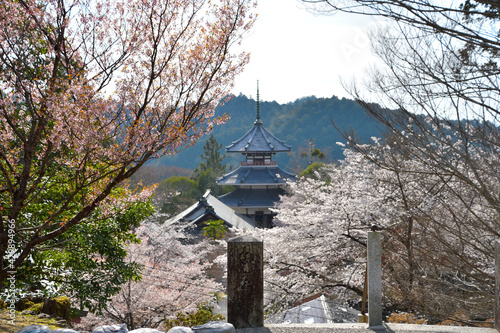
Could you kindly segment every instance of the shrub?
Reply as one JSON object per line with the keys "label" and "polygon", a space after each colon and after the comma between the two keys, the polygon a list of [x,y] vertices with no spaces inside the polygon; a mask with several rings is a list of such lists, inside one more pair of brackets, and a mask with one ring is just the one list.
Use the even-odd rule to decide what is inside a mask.
{"label": "shrub", "polygon": [[33,312],[37,314],[40,314],[42,310],[43,306],[43,303],[38,303],[34,304],[28,308],[28,310]]}
{"label": "shrub", "polygon": [[170,330],[173,326],[180,326],[191,327],[204,324],[213,321],[220,321],[225,319],[222,315],[213,313],[213,307],[206,304],[199,304],[197,312],[189,314],[189,313],[178,312],[175,319],[166,319],[164,330],[166,331]]}
{"label": "shrub", "polygon": [[427,323],[426,319],[420,318],[411,313],[408,313],[402,312],[400,313],[391,313],[391,315],[386,320],[390,323],[397,323],[416,324],[425,324]]}
{"label": "shrub", "polygon": [[204,222],[206,226],[202,228],[204,236],[212,240],[217,240],[222,239],[225,237],[226,233],[226,228],[223,220],[211,220]]}
{"label": "shrub", "polygon": [[437,324],[437,325],[450,326],[467,326],[467,322],[470,322],[470,317],[464,313],[462,312],[457,312],[450,318],[442,322]]}
{"label": "shrub", "polygon": [[28,299],[22,299],[18,301],[16,305],[16,310],[21,311],[28,309],[35,304],[35,303]]}

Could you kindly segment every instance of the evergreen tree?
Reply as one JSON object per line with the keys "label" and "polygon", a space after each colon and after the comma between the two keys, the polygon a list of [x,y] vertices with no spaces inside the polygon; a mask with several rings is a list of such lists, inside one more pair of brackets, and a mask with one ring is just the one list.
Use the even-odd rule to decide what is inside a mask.
{"label": "evergreen tree", "polygon": [[227,155],[219,153],[222,148],[222,144],[218,143],[213,134],[211,134],[203,148],[203,152],[201,156],[202,160],[203,160],[193,173],[193,178],[198,179],[199,175],[209,169],[213,170],[215,177],[222,176],[227,170],[227,165],[222,163],[224,159]]}
{"label": "evergreen tree", "polygon": [[214,195],[219,195],[223,193],[223,189],[216,184],[216,179],[226,173],[227,169],[227,165],[222,162],[227,155],[221,154],[222,144],[219,144],[212,133],[203,147],[203,154],[201,155],[202,161],[199,165],[193,172],[191,178],[197,182],[199,191],[203,193],[206,189],[211,189]]}

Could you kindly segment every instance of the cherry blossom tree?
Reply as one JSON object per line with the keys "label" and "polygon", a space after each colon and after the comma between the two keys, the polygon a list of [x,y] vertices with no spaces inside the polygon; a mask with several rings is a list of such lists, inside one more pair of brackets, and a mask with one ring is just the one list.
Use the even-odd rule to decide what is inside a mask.
{"label": "cherry blossom tree", "polygon": [[[405,144],[394,143],[389,136],[386,141],[378,140],[372,145],[357,146],[364,152],[345,149],[345,159],[337,166],[327,164],[315,178],[303,177],[296,183],[290,184],[292,195],[282,198],[276,208],[278,225],[275,229],[257,231],[265,240],[267,268],[266,273],[268,308],[273,309],[292,304],[312,294],[329,293],[339,301],[358,301],[363,287],[366,255],[366,233],[375,223],[383,234],[384,250],[383,254],[384,292],[387,306],[423,314],[434,320],[450,318],[459,311],[465,311],[475,318],[491,317],[491,292],[493,288],[493,242],[498,236],[498,218],[493,207],[476,191],[463,185],[460,178],[451,176],[443,183],[442,175],[435,173],[429,163],[407,158]],[[488,185],[497,186],[496,178],[491,178]],[[487,158],[482,163],[490,163]]]}
{"label": "cherry blossom tree", "polygon": [[496,2],[485,0],[468,0],[445,3],[433,0],[414,0],[408,1],[388,0],[302,0],[310,9],[322,13],[335,13],[339,11],[356,14],[386,18],[401,23],[428,34],[437,34],[446,35],[460,42],[465,42],[471,47],[469,51],[475,50],[480,52],[485,51],[493,55],[499,50],[500,45],[498,35],[498,20],[500,16],[500,5]]}
{"label": "cherry blossom tree", "polygon": [[[493,270],[494,240],[498,238],[498,215],[494,206],[476,189],[468,185],[464,179],[473,179],[475,170],[467,168],[467,163],[461,159],[461,149],[451,151],[446,143],[435,141],[431,144],[448,158],[450,163],[455,163],[461,174],[446,174],[435,168],[431,159],[417,159],[406,141],[395,141],[395,136],[389,136],[378,148],[355,146],[368,159],[388,175],[383,181],[397,190],[389,203],[397,203],[396,207],[403,213],[385,230],[386,268],[386,277],[389,287],[397,298],[392,301],[409,310],[418,310],[432,318],[446,318],[463,311],[476,318],[492,318],[492,292],[494,283]],[[478,146],[471,156],[480,164],[488,165],[496,159],[495,154],[485,152]],[[483,177],[486,187],[496,188],[499,183],[497,177]],[[408,140],[412,140],[412,134],[407,134]],[[457,140],[457,148],[461,143]],[[450,128],[451,137],[453,132]]]}
{"label": "cherry blossom tree", "polygon": [[337,293],[344,302],[359,294],[361,296],[364,276],[366,232],[373,222],[382,225],[388,224],[383,210],[374,207],[382,207],[386,189],[372,177],[374,165],[367,162],[361,155],[347,154],[340,167],[333,165],[324,165],[316,178],[302,177],[298,182],[289,184],[292,194],[281,199],[276,209],[276,228],[257,231],[264,238],[267,267],[266,276],[268,299],[274,301],[268,306],[275,309],[278,303],[282,306],[289,306],[312,294],[323,292]]}
{"label": "cherry blossom tree", "polygon": [[[477,0],[445,3],[429,0],[418,1],[304,0],[317,10],[337,10],[381,17],[389,19],[370,36],[375,54],[380,58],[382,65],[373,70],[367,84],[348,87],[350,92],[387,131],[385,146],[391,148],[393,153],[376,154],[370,147],[357,144],[348,139],[350,146],[380,168],[393,174],[399,183],[403,209],[410,209],[406,226],[399,231],[405,253],[426,258],[424,267],[408,257],[404,261],[414,262],[412,277],[426,276],[425,282],[431,292],[446,290],[449,300],[455,299],[473,314],[481,313],[481,305],[488,307],[492,301],[492,283],[493,239],[498,239],[500,206],[498,164],[500,158],[499,113],[499,68],[498,64],[500,8],[496,2]],[[451,302],[444,306],[444,297],[420,299],[418,292],[411,292],[413,299],[430,309],[454,310]],[[428,236],[417,244],[408,235]],[[406,286],[408,291],[422,284],[417,282]],[[468,304],[464,303],[465,295],[470,298]]]}
{"label": "cherry blossom tree", "polygon": [[[34,0],[6,0],[0,4],[0,205],[0,263],[0,282],[24,263],[31,253],[59,243],[58,239],[79,224],[90,224],[112,218],[150,195],[151,189],[130,189],[125,182],[148,160],[167,154],[172,154],[193,143],[226,118],[214,118],[214,108],[230,89],[234,78],[248,60],[248,53],[235,54],[232,50],[252,24],[251,3],[244,0],[200,1],[52,0],[42,2]],[[16,251],[9,254],[10,262],[6,262],[9,231],[15,234]],[[8,230],[8,222],[15,226]]]}
{"label": "cherry blossom tree", "polygon": [[[392,149],[405,159],[415,161],[410,169],[407,163],[397,165],[376,155],[371,156],[369,151],[356,144],[350,145],[382,168],[395,172],[426,178],[434,184],[428,188],[427,203],[433,202],[434,209],[421,212],[422,216],[416,220],[425,233],[433,236],[418,249],[432,265],[426,267],[426,283],[431,290],[445,290],[450,296],[419,300],[424,305],[433,310],[442,309],[453,312],[455,303],[474,316],[491,314],[493,280],[491,264],[494,260],[493,241],[498,238],[500,207],[498,164],[500,157],[500,140],[498,124],[498,100],[500,89],[498,82],[498,6],[471,1],[464,3],[464,8],[473,9],[470,13],[445,13],[461,20],[455,24],[442,18],[439,22],[468,33],[459,35],[437,28],[432,34],[426,29],[412,29],[412,25],[397,24],[395,30],[381,29],[372,35],[373,47],[385,66],[373,71],[370,83],[364,87],[358,86],[351,91],[369,113],[383,125],[389,134]],[[375,106],[374,100],[385,107]],[[468,303],[463,302],[469,296]]]}
{"label": "cherry blossom tree", "polygon": [[126,323],[129,329],[161,327],[165,320],[180,312],[196,312],[198,304],[208,304],[214,301],[217,293],[222,291],[222,286],[207,275],[207,270],[212,266],[207,257],[214,247],[206,241],[190,243],[187,235],[173,230],[166,231],[155,225],[145,224],[138,229],[137,233],[141,243],[128,245],[128,261],[138,264],[141,268],[142,279],[127,282],[122,286],[120,292],[112,297],[102,312],[102,316],[94,315],[84,318],[80,326],[87,330],[99,325],[115,323]]}

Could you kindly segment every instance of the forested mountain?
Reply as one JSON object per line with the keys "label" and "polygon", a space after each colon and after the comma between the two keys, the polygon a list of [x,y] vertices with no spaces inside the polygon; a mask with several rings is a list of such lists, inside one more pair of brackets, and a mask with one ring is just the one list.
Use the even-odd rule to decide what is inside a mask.
{"label": "forested mountain", "polygon": [[[314,147],[319,149],[327,155],[325,161],[331,162],[343,158],[341,147],[335,143],[345,141],[332,124],[332,119],[341,131],[352,129],[354,134],[363,141],[368,141],[371,136],[377,136],[380,132],[375,121],[368,116],[360,105],[354,101],[345,98],[339,99],[335,96],[330,98],[305,97],[284,105],[276,102],[260,102],[261,119],[265,127],[273,134],[293,147],[291,154],[278,154],[274,157],[282,167],[290,170],[299,169],[307,164],[307,158],[301,158],[299,153],[307,151],[311,137],[314,142]],[[216,139],[225,147],[241,137],[251,128],[256,117],[256,101],[243,95],[234,97],[216,110],[216,115],[228,114],[232,117],[227,123],[216,127],[213,132]],[[179,153],[172,157],[165,157],[158,161],[159,164],[176,166],[190,169],[194,169],[201,161],[202,148],[207,138],[205,137],[194,146]],[[242,160],[242,156],[230,155],[225,161],[234,167]]]}

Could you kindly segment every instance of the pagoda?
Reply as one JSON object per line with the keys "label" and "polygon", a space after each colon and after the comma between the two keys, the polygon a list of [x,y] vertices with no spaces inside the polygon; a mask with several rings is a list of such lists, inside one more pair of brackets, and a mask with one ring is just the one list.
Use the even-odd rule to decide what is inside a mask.
{"label": "pagoda", "polygon": [[218,198],[221,202],[230,207],[237,213],[254,219],[256,227],[271,227],[274,214],[269,209],[279,200],[279,196],[285,193],[284,187],[287,181],[296,179],[296,176],[281,169],[272,158],[276,153],[291,152],[291,147],[265,129],[260,118],[259,90],[257,86],[256,119],[252,127],[246,134],[225,148],[227,153],[238,153],[245,156],[245,160],[241,162],[239,167],[217,179],[217,185],[235,185],[237,189]]}

